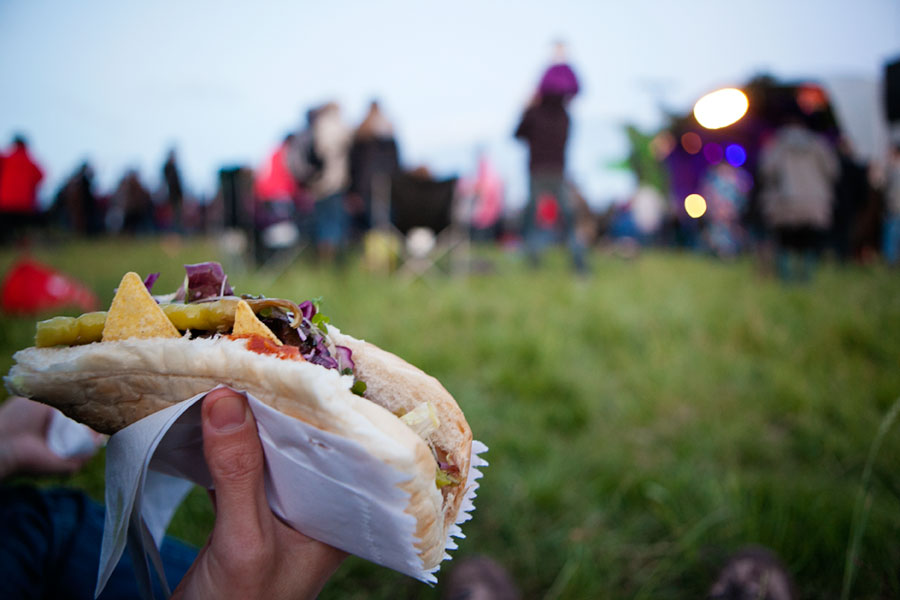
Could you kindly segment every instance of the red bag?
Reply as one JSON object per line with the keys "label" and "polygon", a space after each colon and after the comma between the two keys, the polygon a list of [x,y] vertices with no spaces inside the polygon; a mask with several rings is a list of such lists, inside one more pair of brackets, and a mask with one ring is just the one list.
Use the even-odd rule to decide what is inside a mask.
{"label": "red bag", "polygon": [[29,258],[18,260],[7,273],[0,287],[0,307],[5,313],[21,315],[35,315],[66,307],[74,306],[85,312],[96,310],[99,304],[98,300],[94,293],[83,284],[49,267]]}

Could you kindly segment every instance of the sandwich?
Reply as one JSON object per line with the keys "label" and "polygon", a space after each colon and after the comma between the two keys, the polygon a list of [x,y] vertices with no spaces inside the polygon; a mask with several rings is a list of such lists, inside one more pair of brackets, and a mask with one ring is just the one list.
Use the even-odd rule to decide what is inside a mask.
{"label": "sandwich", "polygon": [[410,497],[405,511],[416,520],[416,551],[425,571],[434,569],[444,557],[444,550],[466,494],[473,435],[459,406],[438,380],[391,353],[341,332],[320,312],[318,302],[235,295],[219,263],[187,264],[185,282],[177,292],[159,297],[151,294],[157,273],[144,279],[132,272],[123,276],[108,311],[87,313],[77,317],[55,317],[36,324],[35,346],[14,353],[15,364],[4,379],[9,391],[54,406],[73,419],[110,435],[146,416],[222,384],[249,393],[276,410],[322,430],[357,443],[371,456],[403,473],[404,479],[399,485]]}

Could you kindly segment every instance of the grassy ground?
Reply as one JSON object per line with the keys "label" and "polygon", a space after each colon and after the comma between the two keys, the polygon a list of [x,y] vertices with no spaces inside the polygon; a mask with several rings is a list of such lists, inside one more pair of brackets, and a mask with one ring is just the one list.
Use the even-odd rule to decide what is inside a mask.
{"label": "grassy ground", "polygon": [[[701,598],[726,555],[747,543],[774,548],[794,574],[803,598],[841,598],[875,598],[900,596],[900,476],[900,425],[888,429],[864,479],[867,458],[886,416],[900,393],[900,276],[883,268],[823,268],[810,286],[786,288],[758,276],[749,262],[725,264],[690,255],[650,252],[631,262],[597,254],[591,279],[573,279],[561,255],[551,256],[543,271],[529,272],[512,256],[490,251],[495,272],[463,279],[439,279],[411,285],[356,269],[326,270],[301,262],[281,276],[226,266],[238,290],[301,299],[322,295],[326,314],[342,329],[386,347],[438,377],[461,404],[477,437],[491,448],[475,516],[456,555],[489,554],[508,566],[528,598]],[[70,243],[36,253],[39,257],[85,280],[108,301],[122,271],[163,271],[157,290],[174,289],[182,275],[181,263],[217,257],[212,243],[164,244],[149,242]],[[352,558],[324,590],[322,598],[438,598],[440,591]],[[173,532],[201,544],[213,520],[204,494],[196,490],[176,515]],[[30,344],[32,321],[0,317],[0,369],[8,368],[13,350]],[[102,498],[102,456],[69,481]],[[5,271],[13,256],[1,253],[0,270]]]}

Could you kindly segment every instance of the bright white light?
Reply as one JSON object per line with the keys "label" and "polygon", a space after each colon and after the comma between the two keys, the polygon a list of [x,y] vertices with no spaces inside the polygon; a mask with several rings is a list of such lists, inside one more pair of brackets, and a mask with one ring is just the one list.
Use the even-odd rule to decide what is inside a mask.
{"label": "bright white light", "polygon": [[707,204],[704,197],[695,193],[687,196],[684,201],[685,210],[690,217],[696,219],[704,215],[707,209]]}
{"label": "bright white light", "polygon": [[732,124],[739,120],[746,113],[749,106],[749,102],[746,96],[741,90],[733,88],[724,88],[706,95],[698,100],[694,108],[694,116],[699,124],[708,129],[718,129]]}

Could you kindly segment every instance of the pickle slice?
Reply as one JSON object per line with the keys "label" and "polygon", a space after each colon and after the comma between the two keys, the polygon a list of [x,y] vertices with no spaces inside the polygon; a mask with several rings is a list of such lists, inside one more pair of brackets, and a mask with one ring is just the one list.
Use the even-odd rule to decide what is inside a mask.
{"label": "pickle slice", "polygon": [[[107,313],[103,311],[82,314],[79,318],[58,316],[36,323],[35,347],[43,347],[80,345],[101,341]],[[229,332],[233,327],[235,311],[239,299],[226,299],[209,302],[188,304],[173,303],[160,305],[163,311],[175,327],[180,331],[193,330],[206,331]]]}

